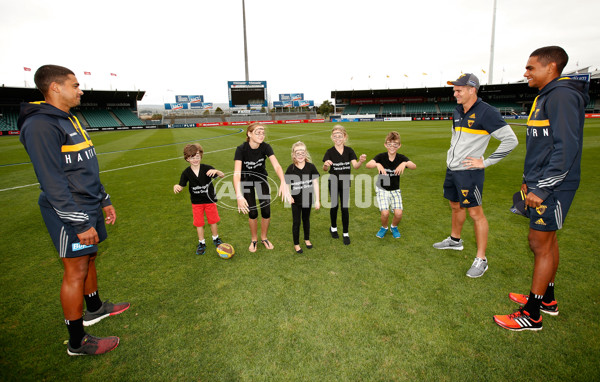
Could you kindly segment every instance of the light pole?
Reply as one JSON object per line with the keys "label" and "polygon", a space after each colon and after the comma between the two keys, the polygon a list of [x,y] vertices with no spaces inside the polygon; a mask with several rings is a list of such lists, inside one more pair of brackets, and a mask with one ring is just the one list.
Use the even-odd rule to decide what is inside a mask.
{"label": "light pole", "polygon": [[491,39],[490,58],[489,69],[488,71],[489,75],[488,80],[488,84],[492,84],[493,82],[493,70],[494,56],[495,34],[496,12],[496,6],[497,0],[494,0],[493,7],[493,13],[492,30]]}
{"label": "light pole", "polygon": [[246,27],[245,6],[245,0],[242,0],[243,14],[243,22],[244,42],[244,46],[245,66],[245,81],[249,81],[248,59],[247,42]]}

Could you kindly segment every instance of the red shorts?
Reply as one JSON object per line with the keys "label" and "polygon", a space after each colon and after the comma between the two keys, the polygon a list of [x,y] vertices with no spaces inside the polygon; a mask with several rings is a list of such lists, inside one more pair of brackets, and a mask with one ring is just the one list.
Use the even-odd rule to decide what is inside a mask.
{"label": "red shorts", "polygon": [[203,227],[205,223],[204,220],[204,213],[206,213],[208,224],[214,224],[220,221],[220,216],[219,218],[217,207],[215,203],[210,203],[208,204],[192,204],[193,212],[193,225],[197,227]]}

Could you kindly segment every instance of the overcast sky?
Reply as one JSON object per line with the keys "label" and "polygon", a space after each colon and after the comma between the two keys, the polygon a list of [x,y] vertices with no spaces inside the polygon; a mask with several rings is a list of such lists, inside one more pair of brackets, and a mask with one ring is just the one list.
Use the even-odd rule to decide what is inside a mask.
{"label": "overcast sky", "polygon": [[[329,98],[332,90],[370,89],[439,86],[463,72],[474,72],[483,83],[488,83],[493,0],[400,0],[338,1],[316,0],[291,1],[277,0],[246,0],[246,13],[250,80],[266,80],[271,100],[277,100],[280,93],[302,93],[317,104]],[[33,74],[39,66],[50,63],[66,66],[75,72],[83,88],[131,90],[139,89],[147,92],[141,104],[156,104],[175,101],[175,95],[204,95],[205,102],[228,103],[227,80],[245,80],[241,0],[202,1],[198,0],[145,1],[131,0],[76,1],[70,0],[0,0],[0,84],[7,86],[33,86]],[[566,70],[590,66],[600,69],[600,1],[543,1],[497,0],[494,83],[516,82],[521,79],[528,56],[536,48],[547,45],[561,45],[571,57]]]}

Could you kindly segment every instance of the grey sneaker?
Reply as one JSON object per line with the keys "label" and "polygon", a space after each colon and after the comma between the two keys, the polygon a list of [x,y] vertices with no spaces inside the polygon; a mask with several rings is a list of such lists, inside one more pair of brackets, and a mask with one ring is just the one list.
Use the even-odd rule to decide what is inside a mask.
{"label": "grey sneaker", "polygon": [[126,302],[114,304],[107,300],[103,302],[103,303],[100,309],[95,312],[90,312],[86,309],[84,313],[83,320],[83,325],[87,327],[93,325],[98,322],[107,317],[119,314],[125,311],[130,307],[130,303]]}
{"label": "grey sneaker", "polygon": [[477,257],[476,257],[471,267],[466,274],[466,276],[473,278],[477,278],[482,276],[488,268],[488,265],[487,260],[481,259]]}
{"label": "grey sneaker", "polygon": [[450,235],[449,237],[440,242],[435,243],[434,242],[433,247],[437,249],[446,249],[459,250],[463,250],[463,240],[461,239],[457,242],[451,239]]}

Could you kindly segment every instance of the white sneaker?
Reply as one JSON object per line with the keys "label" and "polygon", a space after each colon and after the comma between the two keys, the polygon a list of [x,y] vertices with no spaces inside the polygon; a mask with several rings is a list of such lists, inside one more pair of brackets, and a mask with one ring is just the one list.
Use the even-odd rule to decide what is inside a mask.
{"label": "white sneaker", "polygon": [[449,235],[449,237],[440,242],[436,243],[433,244],[433,247],[437,249],[446,249],[459,250],[463,250],[463,240],[461,239],[460,238],[458,242],[454,241]]}
{"label": "white sneaker", "polygon": [[488,268],[488,264],[486,259],[483,259],[476,257],[471,267],[466,274],[466,276],[473,278],[477,278],[482,276]]}

